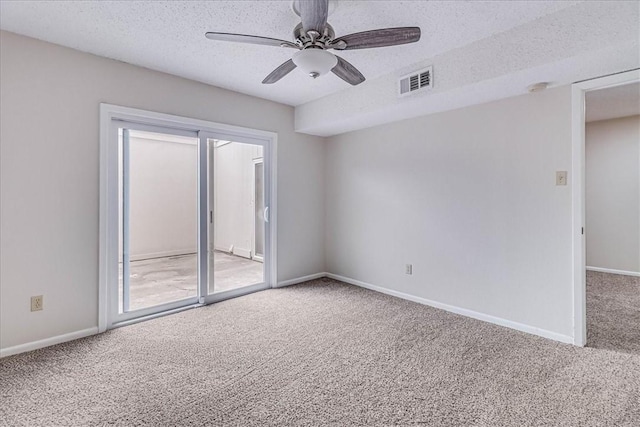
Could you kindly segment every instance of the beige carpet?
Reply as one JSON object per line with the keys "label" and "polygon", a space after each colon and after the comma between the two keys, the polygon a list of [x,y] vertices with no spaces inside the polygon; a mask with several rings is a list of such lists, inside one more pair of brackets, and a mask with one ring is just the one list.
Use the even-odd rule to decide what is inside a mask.
{"label": "beige carpet", "polygon": [[589,347],[614,350],[620,352],[626,352],[640,356],[640,277],[636,277],[608,274],[596,272],[588,272],[587,325]]}
{"label": "beige carpet", "polygon": [[[640,426],[640,354],[637,350],[638,335],[639,283],[632,281],[633,293],[623,299],[626,309],[619,309],[603,292],[608,276],[595,277],[596,297],[589,301],[590,325],[602,318],[610,326],[593,331],[594,348],[577,348],[325,279],[283,289],[271,290],[112,331],[105,334],[0,360],[0,424],[8,426],[101,425],[136,426],[201,426],[206,425],[261,426],[266,425],[331,426]],[[613,326],[630,329],[628,333],[610,333]],[[635,319],[635,325],[620,324],[627,319]]]}

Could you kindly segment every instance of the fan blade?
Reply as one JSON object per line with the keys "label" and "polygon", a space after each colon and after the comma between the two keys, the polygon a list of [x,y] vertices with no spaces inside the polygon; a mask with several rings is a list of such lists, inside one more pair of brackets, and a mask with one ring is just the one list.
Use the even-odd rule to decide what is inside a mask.
{"label": "fan blade", "polygon": [[296,68],[296,66],[290,58],[289,60],[285,62],[278,67],[267,76],[262,82],[264,84],[272,84],[278,81],[286,75]]}
{"label": "fan blade", "polygon": [[236,42],[281,47],[291,47],[296,49],[300,49],[300,47],[294,43],[288,41],[265,37],[241,34],[211,32],[207,32],[205,35],[208,39],[222,41]]}
{"label": "fan blade", "polygon": [[390,28],[366,31],[343,36],[335,39],[331,42],[331,47],[340,50],[361,49],[381,47],[398,45],[416,42],[420,40],[421,32],[420,27],[400,27],[398,28]]}
{"label": "fan blade", "polygon": [[304,31],[307,32],[311,30],[314,30],[321,34],[322,34],[327,23],[328,11],[328,0],[298,0],[299,11]]}
{"label": "fan blade", "polygon": [[365,77],[351,64],[342,58],[337,56],[338,61],[337,65],[330,71],[348,83],[355,86],[365,81]]}

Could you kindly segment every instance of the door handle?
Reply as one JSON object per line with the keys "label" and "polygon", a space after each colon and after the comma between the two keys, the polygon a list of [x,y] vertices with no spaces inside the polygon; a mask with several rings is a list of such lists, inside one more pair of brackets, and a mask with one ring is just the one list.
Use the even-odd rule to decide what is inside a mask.
{"label": "door handle", "polygon": [[269,207],[267,205],[264,210],[263,215],[265,223],[268,223],[269,221],[269,214],[268,216],[269,211]]}

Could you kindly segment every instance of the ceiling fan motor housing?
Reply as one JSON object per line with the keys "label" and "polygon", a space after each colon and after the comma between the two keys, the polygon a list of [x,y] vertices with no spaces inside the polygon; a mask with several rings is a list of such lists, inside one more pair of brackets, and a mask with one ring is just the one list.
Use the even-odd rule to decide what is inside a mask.
{"label": "ceiling fan motor housing", "polygon": [[327,47],[335,37],[335,33],[333,27],[327,23],[322,33],[322,34],[316,31],[305,32],[302,26],[302,22],[294,28],[293,37],[297,44],[302,48],[315,47],[323,49],[326,49]]}

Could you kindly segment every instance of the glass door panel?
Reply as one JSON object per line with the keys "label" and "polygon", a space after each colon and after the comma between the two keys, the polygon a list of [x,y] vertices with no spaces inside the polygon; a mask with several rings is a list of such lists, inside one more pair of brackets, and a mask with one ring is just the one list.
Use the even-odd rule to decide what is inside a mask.
{"label": "glass door panel", "polygon": [[265,240],[265,197],[265,183],[263,162],[264,146],[209,138],[208,142],[209,156],[209,249],[209,294],[229,291],[265,282],[265,270],[263,261]]}
{"label": "glass door panel", "polygon": [[198,295],[198,140],[195,135],[191,137],[165,133],[119,128],[119,265],[118,314],[165,306],[175,302],[195,299]]}

